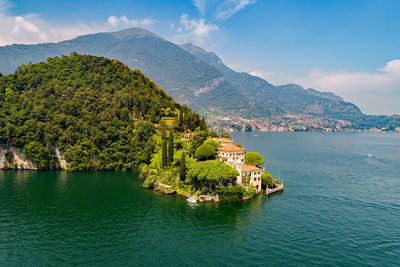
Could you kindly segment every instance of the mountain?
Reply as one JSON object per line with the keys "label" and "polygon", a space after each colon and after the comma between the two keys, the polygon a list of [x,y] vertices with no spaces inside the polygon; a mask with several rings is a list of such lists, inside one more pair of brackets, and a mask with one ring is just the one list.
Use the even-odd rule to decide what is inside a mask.
{"label": "mountain", "polygon": [[113,33],[101,33],[81,36],[71,40],[55,43],[32,45],[15,45],[0,47],[0,73],[12,73],[20,64],[35,63],[45,60],[49,57],[64,55],[74,52],[117,59],[126,64],[133,69],[138,68],[176,100],[180,103],[186,104],[196,110],[201,111],[214,108],[232,112],[234,106],[234,110],[245,109],[246,103],[235,89],[228,83],[217,69],[198,59],[191,54],[172,43],[163,39],[148,31],[138,28],[133,28]]}
{"label": "mountain", "polygon": [[215,53],[206,51],[189,43],[181,45],[181,47],[203,61],[217,68],[225,77],[238,91],[245,92],[250,101],[257,106],[269,111],[268,115],[276,115],[288,112],[300,114],[323,115],[333,117],[357,117],[362,114],[358,107],[351,103],[346,102],[340,97],[332,93],[320,92],[314,89],[303,89],[300,85],[292,84],[275,86],[260,78],[243,72],[239,73],[227,67]]}
{"label": "mountain", "polygon": [[182,116],[181,129],[185,128],[193,130],[199,126],[199,116],[186,107],[177,103],[154,83],[138,70],[133,71],[127,66],[118,61],[94,56],[83,56],[72,52],[70,56],[49,58],[47,62],[20,66],[15,73],[0,77],[0,162],[5,163],[0,168],[20,168],[17,156],[18,149],[33,163],[36,169],[68,169],[74,171],[91,170],[138,171],[140,164],[149,162],[154,146],[152,136],[155,131],[155,125],[165,116],[171,117]]}
{"label": "mountain", "polygon": [[133,69],[138,68],[155,82],[177,101],[187,105],[194,110],[209,117],[236,116],[246,118],[266,118],[271,116],[287,114],[302,114],[335,118],[344,118],[351,119],[363,116],[358,107],[331,93],[324,93],[311,89],[304,89],[298,85],[290,85],[275,86],[262,79],[243,72],[239,73],[227,67],[215,53],[209,52],[191,44],[176,45],[148,31],[138,28],[133,28],[111,33],[100,33],[82,36],[64,42],[32,45],[15,45],[0,47],[0,73],[11,73],[21,64],[35,63],[44,60],[49,57],[57,56],[75,51],[81,54],[90,54],[119,60]]}

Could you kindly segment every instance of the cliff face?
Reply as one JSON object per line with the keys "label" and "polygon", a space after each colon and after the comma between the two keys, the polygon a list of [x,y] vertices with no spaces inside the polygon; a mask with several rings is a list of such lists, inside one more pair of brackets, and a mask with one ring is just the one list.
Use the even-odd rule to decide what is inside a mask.
{"label": "cliff face", "polygon": [[59,161],[61,169],[65,170],[69,167],[69,163],[65,160],[63,152],[61,152],[56,146],[55,151],[56,155]]}
{"label": "cliff face", "polygon": [[[33,162],[22,153],[21,149],[13,147],[8,145],[0,144],[0,169],[7,169],[30,170],[37,170],[37,168]],[[66,170],[70,164],[64,159],[64,154],[55,147],[55,152],[60,164],[61,170]]]}
{"label": "cliff face", "polygon": [[37,170],[37,169],[33,162],[28,159],[21,151],[20,149],[11,146],[5,145],[0,145],[0,169],[18,169],[23,170],[21,169],[30,170]]}

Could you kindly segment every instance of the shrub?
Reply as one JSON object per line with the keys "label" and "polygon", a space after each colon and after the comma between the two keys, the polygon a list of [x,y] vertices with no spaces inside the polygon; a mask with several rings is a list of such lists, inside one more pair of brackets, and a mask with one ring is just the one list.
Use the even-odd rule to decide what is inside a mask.
{"label": "shrub", "polygon": [[215,159],[216,151],[214,147],[212,145],[208,144],[203,144],[196,150],[195,157],[196,158],[200,160],[204,160]]}
{"label": "shrub", "polygon": [[245,188],[244,188],[240,186],[236,186],[234,187],[221,187],[216,189],[216,192],[218,196],[220,202],[227,203],[231,203],[236,202],[242,200],[244,195],[246,191]]}
{"label": "shrub", "polygon": [[260,154],[256,152],[247,152],[245,155],[245,164],[251,165],[255,166],[264,164],[264,160]]}
{"label": "shrub", "polygon": [[257,192],[255,188],[253,187],[255,186],[249,186],[247,191],[244,194],[245,197],[250,198],[251,198],[257,194]]}
{"label": "shrub", "polygon": [[209,144],[211,145],[216,149],[221,146],[221,144],[215,140],[211,139],[207,139],[203,144]]}
{"label": "shrub", "polygon": [[274,188],[276,186],[277,182],[270,173],[264,172],[266,173],[262,173],[262,185],[265,189],[268,185],[269,188]]}

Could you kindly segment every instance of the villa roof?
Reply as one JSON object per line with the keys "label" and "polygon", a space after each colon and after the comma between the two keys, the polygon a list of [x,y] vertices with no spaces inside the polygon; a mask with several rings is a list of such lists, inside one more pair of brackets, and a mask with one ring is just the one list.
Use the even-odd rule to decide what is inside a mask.
{"label": "villa roof", "polygon": [[263,170],[263,169],[258,167],[246,164],[243,164],[242,167],[242,172],[246,172],[253,171]]}
{"label": "villa roof", "polygon": [[225,138],[213,138],[213,140],[215,140],[219,142],[229,143],[233,143],[233,140]]}
{"label": "villa roof", "polygon": [[244,151],[245,149],[241,147],[234,145],[228,145],[226,146],[220,147],[219,146],[218,151]]}

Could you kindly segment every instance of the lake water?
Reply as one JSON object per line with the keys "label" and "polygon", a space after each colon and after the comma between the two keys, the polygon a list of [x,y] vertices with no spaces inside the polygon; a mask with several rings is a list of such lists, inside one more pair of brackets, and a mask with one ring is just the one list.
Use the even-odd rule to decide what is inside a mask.
{"label": "lake water", "polygon": [[112,173],[102,172],[82,173],[15,171],[0,171],[0,266],[19,265],[88,265],[93,266],[146,265],[211,266],[226,265],[230,266],[251,265],[291,266],[314,265],[351,265],[400,266],[400,134],[344,133],[234,133],[235,142],[244,145],[248,151],[258,151],[264,156],[267,170],[283,179],[287,191],[269,198],[261,196],[247,202],[228,205],[216,204],[189,205],[186,200],[173,196],[162,195],[140,188],[141,182],[134,173]]}

